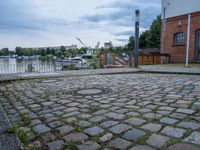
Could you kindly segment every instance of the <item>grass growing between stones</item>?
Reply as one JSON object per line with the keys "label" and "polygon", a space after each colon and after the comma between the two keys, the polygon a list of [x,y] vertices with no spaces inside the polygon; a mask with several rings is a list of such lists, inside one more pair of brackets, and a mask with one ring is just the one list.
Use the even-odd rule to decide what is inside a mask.
{"label": "grass growing between stones", "polygon": [[172,138],[174,139],[170,139],[167,143],[167,146],[173,145],[180,142],[181,140],[176,138]]}
{"label": "grass growing between stones", "polygon": [[7,133],[12,134],[14,134],[18,136],[21,142],[25,145],[27,145],[29,142],[28,137],[28,133],[27,132],[18,130],[19,129],[18,125],[15,125],[7,129]]}
{"label": "grass growing between stones", "polygon": [[75,131],[79,132],[83,132],[85,128],[81,127],[77,125],[76,125],[74,126],[73,126],[75,130]]}
{"label": "grass growing between stones", "polygon": [[66,142],[65,145],[66,148],[72,150],[78,150],[77,145],[81,143],[77,142]]}
{"label": "grass growing between stones", "polygon": [[31,119],[27,116],[26,115],[22,117],[23,124],[26,126],[29,126],[31,122]]}
{"label": "grass growing between stones", "polygon": [[94,136],[90,138],[92,139],[91,140],[96,142],[99,143],[100,141],[100,136]]}
{"label": "grass growing between stones", "polygon": [[17,134],[21,142],[26,145],[29,143],[28,136],[28,134],[27,133],[23,131],[19,131],[18,134]]}

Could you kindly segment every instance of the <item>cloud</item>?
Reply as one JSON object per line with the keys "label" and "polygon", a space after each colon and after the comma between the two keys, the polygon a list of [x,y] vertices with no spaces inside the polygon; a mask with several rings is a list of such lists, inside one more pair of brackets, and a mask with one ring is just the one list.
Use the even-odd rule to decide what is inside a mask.
{"label": "cloud", "polygon": [[[158,0],[148,1],[150,0],[128,0],[120,1],[116,0],[118,1],[114,1],[111,3],[105,4],[97,7],[97,9],[101,10],[105,10],[105,12],[105,13],[95,14],[83,17],[88,21],[91,22],[99,23],[102,22],[107,22],[107,24],[118,26],[124,26],[129,27],[134,26],[134,10],[136,9],[140,9],[141,13],[141,27],[144,28],[148,28],[150,25],[153,19],[157,17],[156,16],[160,14],[160,1]],[[107,12],[106,12],[107,11],[111,9],[113,11]]]}
{"label": "cloud", "polygon": [[141,10],[141,31],[146,30],[156,16],[160,14],[160,0],[125,0],[121,1],[117,0],[108,0],[104,1],[100,0],[55,0],[35,0],[31,1],[25,0],[0,0],[0,38],[1,40],[0,47],[15,47],[16,45],[29,46],[40,46],[55,45],[78,44],[74,37],[78,36],[88,43],[88,45],[95,46],[98,41],[102,43],[113,40],[115,45],[120,44],[120,39],[128,39],[129,36],[134,34],[134,10],[138,8]]}
{"label": "cloud", "polygon": [[113,33],[115,36],[121,36],[125,35],[132,36],[134,33],[134,31],[133,31],[127,30],[129,31],[124,31]]}
{"label": "cloud", "polygon": [[128,41],[128,39],[115,39],[116,41],[123,42],[127,43]]}

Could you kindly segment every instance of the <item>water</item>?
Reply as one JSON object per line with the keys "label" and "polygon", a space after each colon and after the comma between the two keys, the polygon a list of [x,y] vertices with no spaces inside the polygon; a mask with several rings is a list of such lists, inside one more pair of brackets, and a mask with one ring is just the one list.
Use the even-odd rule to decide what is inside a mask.
{"label": "water", "polygon": [[59,70],[60,68],[56,65],[55,61],[49,60],[43,60],[35,59],[29,60],[31,59],[23,60],[18,60],[14,58],[0,58],[0,74],[20,73],[24,73],[30,71],[30,66],[28,67],[29,64],[32,64],[32,68],[31,66],[33,72],[54,72]]}

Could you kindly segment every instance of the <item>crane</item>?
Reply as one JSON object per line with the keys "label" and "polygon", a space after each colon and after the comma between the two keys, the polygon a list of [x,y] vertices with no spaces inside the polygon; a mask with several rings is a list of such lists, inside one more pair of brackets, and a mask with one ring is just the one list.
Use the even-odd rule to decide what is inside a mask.
{"label": "crane", "polygon": [[80,38],[76,37],[77,40],[86,48],[88,48],[81,40]]}
{"label": "crane", "polygon": [[99,41],[95,47],[95,51],[98,52],[99,47],[100,43]]}

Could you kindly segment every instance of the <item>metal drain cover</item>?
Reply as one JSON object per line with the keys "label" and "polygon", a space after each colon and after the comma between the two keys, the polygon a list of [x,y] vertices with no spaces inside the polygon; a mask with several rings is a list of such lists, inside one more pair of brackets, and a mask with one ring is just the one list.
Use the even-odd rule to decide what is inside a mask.
{"label": "metal drain cover", "polygon": [[102,93],[102,90],[100,89],[85,89],[77,91],[78,94],[85,95],[89,95],[92,94],[90,95],[98,94]]}
{"label": "metal drain cover", "polygon": [[89,96],[94,95],[105,94],[111,91],[109,88],[101,88],[97,87],[99,88],[95,87],[92,87],[88,88],[84,88],[71,91],[72,95],[76,95]]}

